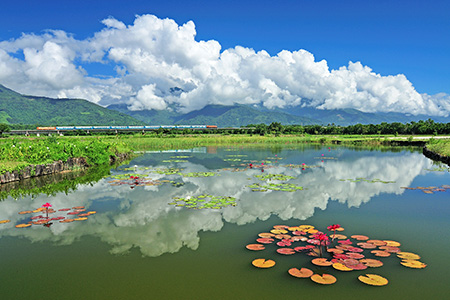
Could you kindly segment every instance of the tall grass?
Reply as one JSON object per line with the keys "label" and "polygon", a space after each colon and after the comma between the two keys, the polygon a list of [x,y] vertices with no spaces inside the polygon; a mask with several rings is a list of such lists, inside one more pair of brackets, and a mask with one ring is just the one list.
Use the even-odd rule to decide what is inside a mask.
{"label": "tall grass", "polygon": [[450,139],[431,139],[427,145],[427,149],[429,149],[431,151],[441,155],[441,156],[445,156],[450,157]]}
{"label": "tall grass", "polygon": [[[29,164],[42,164],[60,160],[64,161],[71,157],[85,157],[89,164],[99,165],[109,161],[109,157],[122,153],[129,153],[133,151],[183,149],[204,146],[232,145],[247,146],[277,145],[278,146],[306,144],[338,144],[375,147],[390,145],[391,141],[385,136],[365,136],[357,135],[353,136],[319,135],[288,135],[278,136],[268,135],[264,136],[254,135],[226,135],[202,134],[186,136],[182,135],[159,136],[153,135],[139,135],[98,136],[88,136],[24,138],[25,137],[0,139],[0,173],[20,169]],[[441,143],[432,143],[430,150],[450,156],[450,141],[446,140]]]}

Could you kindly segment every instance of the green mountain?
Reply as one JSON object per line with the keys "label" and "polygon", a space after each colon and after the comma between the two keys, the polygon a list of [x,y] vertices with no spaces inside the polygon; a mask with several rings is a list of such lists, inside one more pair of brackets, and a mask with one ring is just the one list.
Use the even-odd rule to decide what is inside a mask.
{"label": "green mountain", "polygon": [[107,107],[130,115],[137,119],[152,125],[163,125],[176,124],[195,125],[199,124],[210,125],[216,125],[220,127],[238,127],[253,124],[278,122],[285,125],[294,124],[299,124],[303,125],[320,123],[319,121],[304,117],[291,115],[287,113],[274,111],[264,112],[249,106],[241,105],[230,106],[216,105],[208,105],[201,109],[184,114],[178,114],[174,112],[168,111],[145,110],[141,111],[128,111],[126,105],[111,105]]}
{"label": "green mountain", "polygon": [[407,123],[413,121],[432,119],[437,122],[442,122],[444,123],[449,122],[449,118],[424,115],[415,115],[391,112],[387,113],[367,113],[354,109],[349,108],[345,109],[323,110],[307,107],[292,107],[281,110],[283,112],[288,112],[293,115],[306,117],[318,120],[324,124],[332,124],[344,126],[358,124],[379,124],[383,122],[390,123],[396,122],[403,123]]}
{"label": "green mountain", "polygon": [[56,99],[43,97],[27,96],[20,94],[0,85],[0,123],[13,124],[36,124],[44,126],[69,125],[143,125],[144,123],[125,114],[105,108],[85,100],[77,99]]}

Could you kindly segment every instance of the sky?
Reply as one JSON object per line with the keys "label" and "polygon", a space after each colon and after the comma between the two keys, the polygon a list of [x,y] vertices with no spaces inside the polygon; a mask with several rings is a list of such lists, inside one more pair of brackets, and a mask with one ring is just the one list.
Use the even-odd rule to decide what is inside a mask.
{"label": "sky", "polygon": [[54,97],[82,98],[104,106],[115,103],[126,103],[131,110],[152,109],[174,109],[183,112],[199,109],[209,104],[249,104],[263,106],[270,109],[297,106],[309,106],[323,109],[354,108],[367,112],[398,112],[446,116],[450,115],[450,2],[443,0],[417,1],[290,0],[188,1],[173,0],[155,1],[150,0],[42,1],[24,0],[3,2],[0,12],[0,84],[24,94]]}

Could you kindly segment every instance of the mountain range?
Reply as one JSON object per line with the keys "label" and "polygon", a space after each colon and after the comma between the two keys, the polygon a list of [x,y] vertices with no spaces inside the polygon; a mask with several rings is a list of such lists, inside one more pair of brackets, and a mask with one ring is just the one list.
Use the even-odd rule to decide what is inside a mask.
{"label": "mountain range", "polygon": [[29,124],[45,126],[68,125],[144,125],[144,122],[135,119],[125,114],[105,108],[85,100],[79,99],[57,99],[44,97],[26,96],[0,85],[0,123],[13,124]]}
{"label": "mountain range", "polygon": [[282,109],[278,108],[270,110],[261,106],[239,105],[228,106],[218,105],[208,105],[199,110],[184,113],[178,113],[171,109],[163,110],[149,110],[133,111],[128,109],[126,104],[112,104],[105,108],[86,100],[78,99],[56,99],[44,97],[28,96],[22,95],[5,87],[0,84],[0,123],[13,124],[37,124],[45,126],[70,125],[171,125],[179,124],[194,125],[200,124],[207,125],[216,125],[220,127],[237,127],[254,124],[278,122],[284,125],[291,125],[295,124],[304,125],[319,124],[323,125],[332,124],[344,126],[355,124],[378,124],[384,122],[390,123],[395,122],[405,123],[413,121],[432,119],[437,122],[445,123],[450,122],[450,118],[436,117],[421,115],[416,116],[399,113],[367,113],[354,109],[321,110],[309,107],[290,107]]}

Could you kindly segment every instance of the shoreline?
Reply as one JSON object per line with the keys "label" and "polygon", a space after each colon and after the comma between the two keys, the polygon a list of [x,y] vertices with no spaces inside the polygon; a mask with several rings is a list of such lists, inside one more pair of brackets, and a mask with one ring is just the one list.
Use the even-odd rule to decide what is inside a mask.
{"label": "shoreline", "polygon": [[[47,164],[35,165],[30,165],[26,167],[21,170],[17,170],[10,172],[8,171],[0,175],[0,184],[4,184],[23,180],[32,178],[61,173],[87,169],[93,165],[89,165],[84,157],[80,157],[78,158],[70,158],[65,162],[60,160],[52,163]],[[109,164],[112,165],[115,163],[126,160],[131,156],[127,153],[122,153],[115,156],[110,156]]]}

